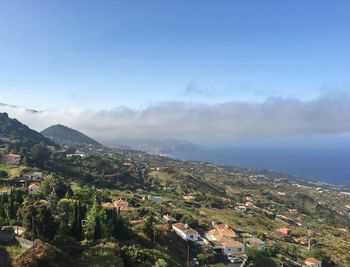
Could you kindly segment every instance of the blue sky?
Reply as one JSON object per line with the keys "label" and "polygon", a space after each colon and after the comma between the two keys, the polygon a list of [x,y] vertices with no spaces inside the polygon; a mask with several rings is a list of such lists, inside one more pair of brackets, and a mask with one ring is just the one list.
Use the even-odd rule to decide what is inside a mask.
{"label": "blue sky", "polygon": [[[111,140],[116,137],[155,138],[173,137],[208,143],[225,143],[239,142],[255,144],[261,142],[270,144],[275,142],[294,145],[301,139],[309,145],[328,144],[336,139],[341,143],[349,139],[350,127],[350,28],[350,1],[259,1],[70,1],[0,1],[0,102],[20,107],[0,106],[0,111],[5,111],[37,130],[59,123],[78,129],[100,140]],[[31,113],[23,108],[38,109],[42,113]]]}
{"label": "blue sky", "polygon": [[327,92],[340,89],[347,90],[349,82],[350,58],[350,1],[345,1],[85,1],[0,1],[0,102],[42,110],[66,108],[91,109],[110,109],[120,106],[139,108],[164,101],[181,101],[211,104],[233,101],[260,102],[272,97],[294,98],[307,101]]}

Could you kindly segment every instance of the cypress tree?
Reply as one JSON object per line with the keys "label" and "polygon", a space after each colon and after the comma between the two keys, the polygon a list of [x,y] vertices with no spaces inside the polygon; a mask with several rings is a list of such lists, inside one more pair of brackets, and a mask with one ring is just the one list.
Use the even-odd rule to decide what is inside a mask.
{"label": "cypress tree", "polygon": [[94,236],[94,240],[97,240],[101,238],[100,220],[98,215],[96,215],[95,220]]}

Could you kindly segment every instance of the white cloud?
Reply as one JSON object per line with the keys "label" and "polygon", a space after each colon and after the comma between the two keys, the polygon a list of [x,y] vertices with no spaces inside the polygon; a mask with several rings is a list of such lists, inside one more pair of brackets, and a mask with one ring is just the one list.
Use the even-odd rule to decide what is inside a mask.
{"label": "white cloud", "polygon": [[60,123],[79,130],[99,140],[112,140],[117,137],[154,138],[163,138],[170,137],[197,140],[233,141],[237,140],[302,135],[307,136],[329,134],[342,134],[350,132],[350,97],[346,94],[328,94],[311,101],[302,101],[295,99],[287,99],[279,98],[267,100],[261,103],[239,102],[229,102],[212,105],[196,103],[174,102],[164,102],[149,106],[141,110],[137,110],[123,107],[107,110],[96,111],[90,110],[47,110],[39,112],[32,112],[20,107],[0,106],[0,111],[9,113],[10,117],[14,117],[36,130],[41,130],[53,124]]}

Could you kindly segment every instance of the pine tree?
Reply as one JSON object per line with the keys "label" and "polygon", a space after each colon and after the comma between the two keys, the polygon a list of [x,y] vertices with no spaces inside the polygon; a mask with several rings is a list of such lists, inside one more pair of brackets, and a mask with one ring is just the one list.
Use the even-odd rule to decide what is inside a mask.
{"label": "pine tree", "polygon": [[94,236],[94,240],[97,240],[101,238],[101,231],[100,220],[98,215],[96,215],[95,220]]}

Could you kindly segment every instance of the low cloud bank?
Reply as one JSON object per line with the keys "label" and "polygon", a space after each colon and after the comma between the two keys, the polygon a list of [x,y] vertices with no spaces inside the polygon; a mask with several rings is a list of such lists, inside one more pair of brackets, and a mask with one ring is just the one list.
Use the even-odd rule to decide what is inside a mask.
{"label": "low cloud bank", "polygon": [[102,110],[98,111],[88,110],[59,110],[55,111],[47,110],[36,112],[23,108],[4,105],[0,107],[0,111],[5,112],[36,130],[41,130],[53,124],[60,123],[79,130],[99,140],[112,140],[117,137],[142,138],[165,138],[169,137],[196,140],[232,141],[261,138],[280,137],[300,135],[310,136],[315,135],[337,135],[350,133],[350,98],[348,94],[327,94],[311,101],[302,101],[295,99],[287,99],[281,98],[269,99],[261,103],[242,102],[234,101],[212,105],[196,103],[174,102],[164,102],[149,106],[141,110],[119,107],[112,110]]}

